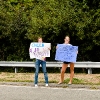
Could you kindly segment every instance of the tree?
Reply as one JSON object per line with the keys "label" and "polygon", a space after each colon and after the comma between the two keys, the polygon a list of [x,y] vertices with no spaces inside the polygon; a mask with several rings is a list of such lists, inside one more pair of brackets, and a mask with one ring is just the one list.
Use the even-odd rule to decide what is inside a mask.
{"label": "tree", "polygon": [[[71,38],[71,44],[76,45],[80,46],[79,47],[78,61],[100,61],[99,55],[100,55],[99,51],[100,47],[100,1],[98,0],[1,0],[0,3],[0,38],[1,42],[0,43],[1,47],[0,50],[1,60],[26,60],[30,60],[29,57],[28,51],[30,43],[30,42],[35,41],[37,41],[37,36],[42,36],[44,40],[44,42],[48,42],[52,43],[51,57],[46,60],[54,60],[56,48],[55,50],[57,43],[63,43],[63,40],[66,35],[69,35]],[[4,41],[6,42],[4,44],[3,40]]]}

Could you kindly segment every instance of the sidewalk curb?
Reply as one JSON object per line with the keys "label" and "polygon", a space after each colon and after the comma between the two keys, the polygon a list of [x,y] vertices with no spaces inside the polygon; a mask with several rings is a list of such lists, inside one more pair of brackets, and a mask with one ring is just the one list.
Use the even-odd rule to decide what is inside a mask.
{"label": "sidewalk curb", "polygon": [[[89,85],[75,84],[70,85],[66,84],[62,84],[58,85],[57,83],[49,83],[49,87],[53,88],[57,87],[58,88],[66,88],[77,89],[75,88],[80,89],[80,88],[87,89],[100,89],[100,85]],[[30,86],[34,87],[34,83],[30,82],[0,82],[0,85],[8,85],[21,86]],[[45,86],[45,83],[39,83],[38,86],[40,87]]]}

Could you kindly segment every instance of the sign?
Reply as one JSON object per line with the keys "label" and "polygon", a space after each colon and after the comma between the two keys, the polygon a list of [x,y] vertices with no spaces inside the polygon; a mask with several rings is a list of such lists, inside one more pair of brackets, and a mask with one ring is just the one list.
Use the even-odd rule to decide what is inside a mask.
{"label": "sign", "polygon": [[58,44],[57,47],[55,58],[55,60],[61,61],[65,62],[63,61],[68,62],[76,62],[77,54],[78,50],[78,46],[75,46],[63,44]]}
{"label": "sign", "polygon": [[41,59],[45,57],[50,57],[50,53],[51,43],[42,43],[32,42],[30,45],[29,53],[30,55],[30,59],[36,58],[37,59]]}

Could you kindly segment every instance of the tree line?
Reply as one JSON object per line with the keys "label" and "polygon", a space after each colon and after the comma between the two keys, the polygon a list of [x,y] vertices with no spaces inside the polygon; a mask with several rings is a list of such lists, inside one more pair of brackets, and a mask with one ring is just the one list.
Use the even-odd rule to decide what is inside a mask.
{"label": "tree line", "polygon": [[71,44],[78,46],[79,46],[79,52],[77,60],[80,61],[100,61],[100,10],[100,0],[0,0],[0,60],[3,61],[30,61],[29,54],[29,47],[31,42],[36,41],[38,36],[42,36],[44,41],[52,44],[51,55],[51,57],[46,60],[53,61],[54,61],[56,48],[57,43],[63,43],[64,41],[64,36],[69,35],[71,39]]}

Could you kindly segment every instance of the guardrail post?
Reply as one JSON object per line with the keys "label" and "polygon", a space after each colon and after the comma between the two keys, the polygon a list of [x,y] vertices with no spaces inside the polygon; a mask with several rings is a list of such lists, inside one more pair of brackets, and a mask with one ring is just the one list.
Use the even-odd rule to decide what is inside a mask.
{"label": "guardrail post", "polygon": [[88,68],[88,74],[92,74],[92,68]]}
{"label": "guardrail post", "polygon": [[18,71],[18,68],[16,66],[15,68],[15,73],[19,72]]}

